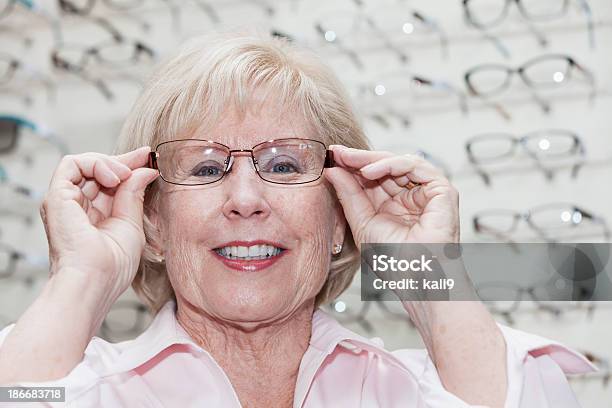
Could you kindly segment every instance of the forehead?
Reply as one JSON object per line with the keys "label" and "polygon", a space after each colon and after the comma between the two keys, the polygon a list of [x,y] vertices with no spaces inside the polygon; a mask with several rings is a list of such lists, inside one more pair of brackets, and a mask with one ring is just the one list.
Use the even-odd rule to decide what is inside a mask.
{"label": "forehead", "polygon": [[211,127],[199,127],[189,136],[190,138],[211,140],[228,146],[232,149],[249,149],[257,144],[271,139],[290,138],[305,138],[319,140],[301,116],[291,112],[280,112],[264,105],[261,109],[254,110],[250,109],[242,114],[234,109],[228,109],[221,115],[221,119]]}

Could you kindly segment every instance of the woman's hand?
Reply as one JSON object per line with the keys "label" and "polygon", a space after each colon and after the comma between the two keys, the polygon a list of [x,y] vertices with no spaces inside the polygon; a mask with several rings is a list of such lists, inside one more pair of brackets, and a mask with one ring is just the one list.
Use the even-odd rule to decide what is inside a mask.
{"label": "woman's hand", "polygon": [[56,169],[51,181],[49,190],[41,206],[41,214],[49,243],[51,274],[68,273],[82,277],[108,290],[110,296],[118,297],[131,283],[137,270],[145,241],[143,230],[143,207],[144,189],[159,175],[156,170],[145,168],[150,147],[144,147],[118,156],[112,156],[96,153],[89,153],[65,156]]}
{"label": "woman's hand", "polygon": [[56,169],[41,208],[41,214],[48,238],[51,267],[51,275],[41,293],[20,318],[0,349],[0,384],[9,384],[21,381],[47,381],[64,377],[82,360],[84,351],[99,328],[108,311],[118,296],[129,286],[137,271],[145,240],[143,230],[143,200],[145,187],[157,177],[158,171],[142,167],[147,163],[149,148],[145,147],[119,156],[111,156],[95,153],[65,156]]}
{"label": "woman's hand", "polygon": [[[389,152],[354,149],[339,145],[331,145],[337,167],[324,170],[326,177],[333,184],[358,248],[360,243],[446,243],[459,241],[459,226],[458,193],[440,171],[421,157],[414,155],[397,155]],[[419,184],[408,188],[410,182]]]}
{"label": "woman's hand", "polygon": [[[337,168],[326,169],[325,174],[334,187],[352,231],[357,247],[361,243],[450,243],[459,242],[458,194],[441,172],[420,157],[412,155],[395,155],[389,152],[358,150],[334,144],[332,148]],[[405,301],[403,304],[421,335],[445,388],[467,402],[492,406],[503,406],[506,396],[506,381],[505,342],[491,315],[480,302],[423,302]],[[419,184],[411,188],[406,187],[410,182]]]}

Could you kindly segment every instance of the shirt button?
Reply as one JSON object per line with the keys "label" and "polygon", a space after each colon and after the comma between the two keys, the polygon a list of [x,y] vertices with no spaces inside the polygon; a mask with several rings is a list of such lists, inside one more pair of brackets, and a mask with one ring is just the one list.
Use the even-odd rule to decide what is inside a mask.
{"label": "shirt button", "polygon": [[384,341],[379,337],[375,337],[370,339],[370,341],[371,341],[378,346],[382,348],[384,348]]}
{"label": "shirt button", "polygon": [[356,345],[350,342],[346,341],[342,341],[338,344],[340,345],[348,350],[349,350],[356,354],[360,354],[362,351],[362,349]]}

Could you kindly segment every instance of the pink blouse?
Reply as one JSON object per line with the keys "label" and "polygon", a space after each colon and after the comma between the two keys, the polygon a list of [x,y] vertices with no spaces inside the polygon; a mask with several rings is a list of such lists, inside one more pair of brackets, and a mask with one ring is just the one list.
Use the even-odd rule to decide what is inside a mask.
{"label": "pink blouse", "polygon": [[[26,406],[69,407],[228,407],[242,407],[227,376],[211,355],[192,340],[176,320],[174,302],[168,302],[159,312],[147,330],[134,340],[114,344],[97,337],[93,337],[86,350],[83,360],[64,378],[48,382],[18,383],[23,386],[66,386],[66,403],[39,403]],[[444,389],[426,350],[404,349],[391,352],[385,349],[380,338],[367,339],[345,328],[322,310],[317,310],[313,316],[310,344],[301,361],[295,391],[293,407],[400,407],[431,408],[467,407],[471,406]],[[553,341],[501,326],[507,346],[508,388],[506,407],[535,408],[566,408],[580,407],[564,375],[593,371],[597,369],[581,355]],[[11,329],[12,325],[0,331],[0,347]]]}

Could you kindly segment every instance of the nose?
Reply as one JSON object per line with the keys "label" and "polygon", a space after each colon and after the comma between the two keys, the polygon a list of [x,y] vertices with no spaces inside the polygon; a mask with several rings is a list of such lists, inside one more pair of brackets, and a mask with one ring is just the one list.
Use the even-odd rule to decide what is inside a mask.
{"label": "nose", "polygon": [[265,196],[265,186],[263,181],[257,174],[250,156],[234,154],[229,172],[225,176],[222,185],[226,199],[223,205],[223,212],[226,217],[230,219],[248,218],[255,217],[263,219],[270,215],[270,207]]}

